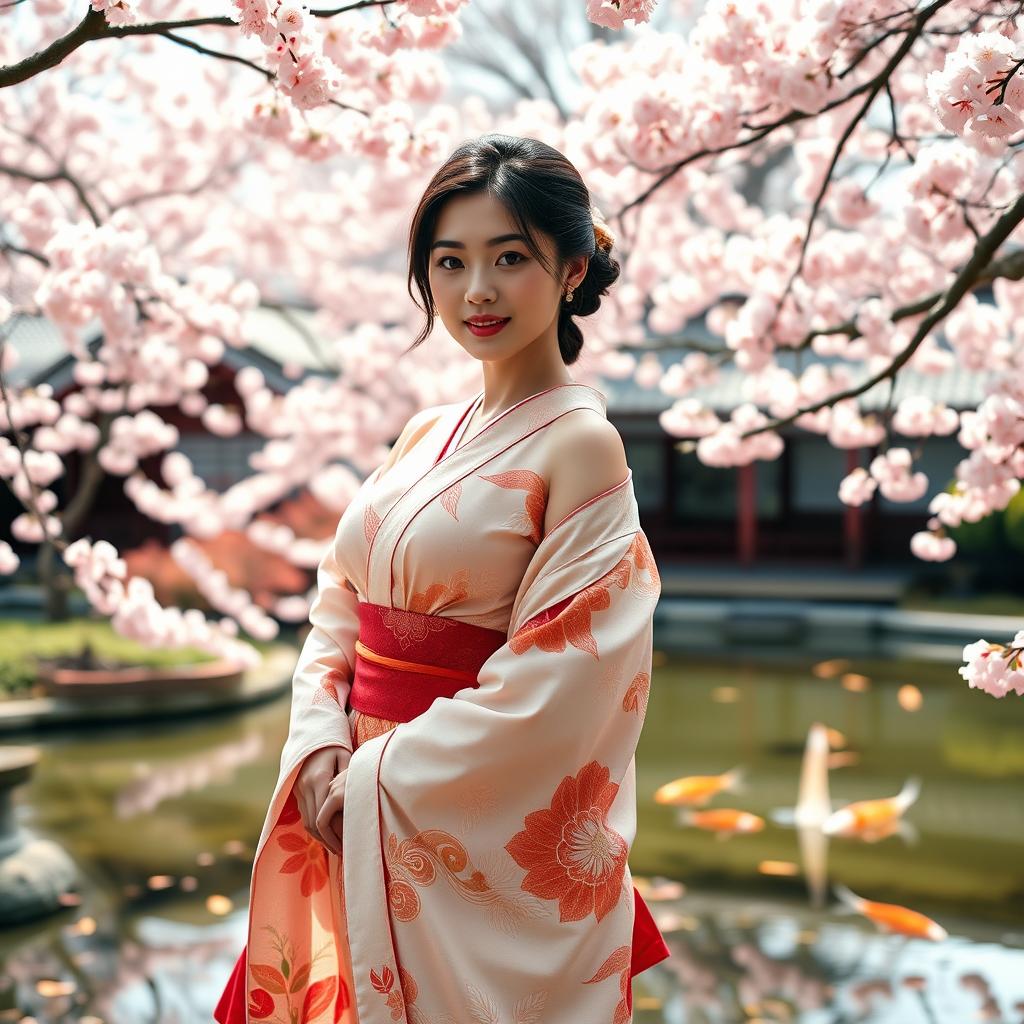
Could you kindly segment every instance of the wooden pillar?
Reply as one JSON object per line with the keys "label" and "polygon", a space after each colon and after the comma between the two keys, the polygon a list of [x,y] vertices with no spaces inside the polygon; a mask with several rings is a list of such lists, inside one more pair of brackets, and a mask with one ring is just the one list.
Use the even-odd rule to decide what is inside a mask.
{"label": "wooden pillar", "polygon": [[[855,569],[863,566],[864,538],[863,506],[844,506],[843,532],[844,536],[844,562],[847,568]],[[860,465],[860,448],[851,448],[846,450],[846,471],[847,475]]]}
{"label": "wooden pillar", "polygon": [[738,559],[741,564],[750,564],[755,560],[757,540],[756,497],[756,464],[752,463],[738,467],[737,490],[737,545]]}

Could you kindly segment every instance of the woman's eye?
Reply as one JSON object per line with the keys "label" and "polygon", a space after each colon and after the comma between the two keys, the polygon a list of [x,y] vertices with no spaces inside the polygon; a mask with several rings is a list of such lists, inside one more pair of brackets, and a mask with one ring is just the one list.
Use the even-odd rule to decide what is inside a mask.
{"label": "woman's eye", "polygon": [[[515,262],[506,265],[516,266],[528,258],[515,251],[507,251],[498,259],[508,256],[512,256],[516,257]],[[447,270],[453,270],[457,268],[445,266],[445,261],[450,259],[457,260],[459,258],[452,256],[443,256],[437,262],[437,266]]]}

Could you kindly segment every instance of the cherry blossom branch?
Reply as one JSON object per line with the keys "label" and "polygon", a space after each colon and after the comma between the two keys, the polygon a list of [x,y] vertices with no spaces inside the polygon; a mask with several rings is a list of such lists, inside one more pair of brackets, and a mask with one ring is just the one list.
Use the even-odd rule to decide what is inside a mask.
{"label": "cherry blossom branch", "polygon": [[116,204],[111,204],[111,214],[121,209],[164,198],[199,195],[224,176],[229,176],[242,169],[245,165],[245,160],[238,160],[233,163],[213,169],[202,181],[191,187],[178,189],[162,189],[146,193],[140,193],[129,197]]}
{"label": "cherry blossom branch", "polygon": [[805,229],[797,262],[776,301],[773,313],[765,329],[769,334],[777,321],[783,305],[803,267],[815,224],[834,172],[846,143],[873,103],[878,93],[892,72],[909,50],[915,37],[909,33],[883,70],[885,78],[876,78],[860,108],[848,122],[839,137],[817,193],[814,198]]}
{"label": "cherry blossom branch", "polygon": [[21,247],[8,242],[3,242],[0,246],[0,252],[26,256],[35,260],[45,266],[49,266],[50,262],[44,255],[33,250]]}
{"label": "cherry blossom branch", "polygon": [[[243,57],[212,49],[187,38],[175,35],[169,31],[161,31],[155,33],[177,44],[188,48],[203,55],[243,65],[261,74],[270,82],[275,81],[276,75],[272,72]],[[332,106],[369,116],[369,111],[333,99],[326,101]],[[294,61],[296,55],[292,54]]]}
{"label": "cherry blossom branch", "polygon": [[[89,42],[99,39],[152,34],[166,35],[170,30],[210,26],[236,28],[239,23],[226,16],[149,23],[138,25],[109,25],[102,12],[90,9],[80,23],[68,33],[40,51],[15,64],[0,67],[0,88],[18,84],[48,69],[55,67],[78,48]],[[334,9],[314,9],[309,12],[313,17],[328,18],[343,13],[377,6],[385,7],[399,0],[360,0],[358,2]],[[216,56],[232,59],[227,55],[217,53]],[[244,63],[244,58],[233,58]]]}
{"label": "cherry blossom branch", "polygon": [[[971,283],[968,290],[972,290],[992,282],[997,279],[1024,280],[1024,250],[1018,250],[991,262],[977,276]],[[809,347],[816,337],[837,334],[844,334],[852,340],[862,336],[862,332],[858,329],[854,320],[849,320],[842,323],[811,331],[794,348],[799,350]],[[894,323],[907,317],[923,314],[933,307],[942,297],[943,291],[937,291],[920,299],[896,308],[889,319]]]}
{"label": "cherry blossom branch", "polygon": [[[635,206],[643,204],[649,197],[689,164],[706,157],[721,155],[727,152],[744,149],[758,142],[779,128],[817,117],[848,102],[858,95],[872,89],[877,92],[878,84],[890,75],[896,65],[891,60],[879,74],[855,87],[847,94],[828,103],[816,111],[792,110],[772,122],[761,125],[751,125],[744,123],[743,127],[755,133],[750,137],[718,147],[709,147],[696,151],[667,167],[650,186],[608,218],[621,222],[623,215]],[[933,0],[932,4],[920,11],[915,19],[916,25],[897,52],[905,56],[931,16],[951,0]]]}
{"label": "cherry blossom branch", "polygon": [[984,272],[996,250],[1024,219],[1024,194],[1021,194],[1006,213],[996,221],[989,233],[981,239],[974,251],[943,296],[938,306],[919,323],[910,341],[888,366],[859,385],[834,394],[800,409],[791,415],[773,420],[744,432],[739,437],[745,438],[788,425],[801,417],[850,398],[855,398],[896,373],[911,357],[931,331],[959,302],[967,292],[977,285],[979,276]]}
{"label": "cherry blossom branch", "polygon": [[21,169],[0,164],[0,174],[4,174],[10,177],[41,183],[47,183],[55,181],[65,181],[71,185],[77,196],[95,224],[99,226],[101,222],[99,215],[91,203],[82,185],[63,167],[54,172],[44,175],[30,173]]}
{"label": "cherry blossom branch", "polygon": [[1024,58],[1016,61],[1013,66],[1005,71],[1000,73],[1001,77],[990,80],[993,84],[990,88],[986,89],[986,94],[998,90],[999,96],[991,102],[995,105],[999,105],[1004,103],[1006,90],[1009,83],[1017,72],[1024,64]]}

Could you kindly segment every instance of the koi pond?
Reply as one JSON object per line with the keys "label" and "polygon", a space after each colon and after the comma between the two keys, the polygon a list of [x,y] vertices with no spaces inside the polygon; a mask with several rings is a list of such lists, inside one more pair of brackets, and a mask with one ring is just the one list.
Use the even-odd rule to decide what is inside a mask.
{"label": "koi pond", "polygon": [[[1017,1024],[1024,1016],[1024,738],[1019,705],[968,690],[953,666],[904,662],[698,660],[656,653],[654,680],[637,762],[639,830],[629,864],[674,954],[633,982],[636,1024],[706,1024],[786,1022],[805,1024],[959,1024],[976,1019]],[[58,840],[79,864],[81,895],[59,915],[0,933],[0,1021],[148,1024],[206,1024],[245,939],[249,872],[287,729],[288,697],[235,713],[90,730],[90,735],[47,733],[34,738],[43,755],[32,781],[15,793],[16,820],[31,832]],[[833,806],[896,795],[910,778],[920,779],[920,796],[889,829],[826,836],[822,829],[791,826],[811,724],[828,729],[828,751],[819,757]],[[712,796],[704,808],[745,812],[765,819],[756,832],[723,831],[719,816],[697,827],[693,810],[654,801],[654,793],[671,781],[723,772],[741,766],[743,780]],[[886,933],[836,898],[836,887],[926,914],[949,933],[941,943]]]}

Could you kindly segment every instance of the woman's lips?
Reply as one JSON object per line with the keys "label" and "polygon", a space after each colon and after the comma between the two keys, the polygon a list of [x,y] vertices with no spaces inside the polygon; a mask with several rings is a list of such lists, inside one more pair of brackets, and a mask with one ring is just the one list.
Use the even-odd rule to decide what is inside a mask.
{"label": "woman's lips", "polygon": [[466,320],[466,325],[472,333],[477,336],[490,336],[497,333],[509,322],[510,318],[506,318],[495,324],[486,326],[478,325]]}

